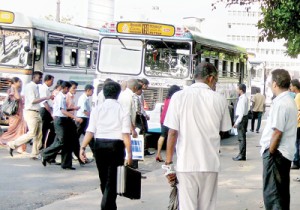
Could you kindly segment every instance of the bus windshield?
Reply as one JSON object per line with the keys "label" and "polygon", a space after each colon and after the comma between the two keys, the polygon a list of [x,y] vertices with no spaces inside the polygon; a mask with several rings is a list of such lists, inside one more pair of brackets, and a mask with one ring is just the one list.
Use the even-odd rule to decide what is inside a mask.
{"label": "bus windshield", "polygon": [[100,72],[106,73],[125,74],[138,75],[141,71],[142,56],[143,48],[143,42],[140,40],[133,40],[117,38],[102,38],[100,45],[100,55],[99,64],[98,68]]}
{"label": "bus windshield", "polygon": [[25,30],[20,30],[4,29],[0,28],[0,64],[5,65],[17,66],[21,67],[26,66],[26,61],[27,63],[26,57],[26,53],[27,54],[24,49],[24,47],[29,46],[30,34],[30,32]]}
{"label": "bus windshield", "polygon": [[148,40],[146,45],[145,64],[145,74],[149,76],[168,77],[180,78],[184,78],[188,77],[190,70],[190,63],[191,45],[187,42],[181,42],[157,40]]}

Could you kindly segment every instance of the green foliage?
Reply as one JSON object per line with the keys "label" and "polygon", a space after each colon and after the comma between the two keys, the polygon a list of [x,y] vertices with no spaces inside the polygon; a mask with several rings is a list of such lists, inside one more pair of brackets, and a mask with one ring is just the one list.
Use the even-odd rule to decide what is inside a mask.
{"label": "green foliage", "polygon": [[213,8],[216,8],[216,4],[220,2],[226,2],[227,6],[235,4],[244,5],[248,6],[247,9],[251,9],[251,4],[258,2],[260,3],[263,16],[263,18],[258,21],[258,27],[261,31],[259,41],[265,41],[263,40],[272,41],[275,39],[285,39],[286,41],[285,45],[287,48],[287,54],[292,57],[297,57],[300,53],[300,0],[220,0],[213,4]]}

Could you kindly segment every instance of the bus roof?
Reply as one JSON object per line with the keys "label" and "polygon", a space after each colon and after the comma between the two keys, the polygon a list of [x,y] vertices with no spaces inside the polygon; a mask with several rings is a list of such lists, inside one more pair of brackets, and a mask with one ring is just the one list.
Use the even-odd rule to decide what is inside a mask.
{"label": "bus roof", "polygon": [[61,23],[44,19],[40,18],[36,18],[25,16],[24,14],[20,13],[15,13],[15,18],[13,23],[11,24],[4,24],[0,23],[0,26],[16,27],[25,28],[31,28],[49,32],[67,35],[96,40],[100,39],[99,38],[99,34],[98,30],[94,29],[85,28],[80,26],[76,26],[68,24]]}
{"label": "bus roof", "polygon": [[222,50],[227,51],[234,53],[240,53],[247,54],[247,52],[245,48],[239,46],[224,42],[216,40],[211,39],[200,34],[196,32],[190,31],[194,40],[198,43],[202,44],[204,46],[213,48]]}

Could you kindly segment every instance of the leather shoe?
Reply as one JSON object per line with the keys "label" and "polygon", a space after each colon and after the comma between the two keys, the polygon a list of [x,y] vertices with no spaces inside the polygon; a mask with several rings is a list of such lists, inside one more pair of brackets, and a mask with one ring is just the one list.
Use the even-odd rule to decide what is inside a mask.
{"label": "leather shoe", "polygon": [[47,162],[42,155],[41,161],[43,166],[46,167],[47,163]]}
{"label": "leather shoe", "polygon": [[62,167],[62,169],[67,170],[76,170],[76,168],[72,167]]}
{"label": "leather shoe", "polygon": [[244,157],[239,156],[231,158],[235,161],[246,161],[246,158]]}
{"label": "leather shoe", "polygon": [[9,147],[9,153],[11,156],[12,158],[13,156],[13,151],[15,150]]}
{"label": "leather shoe", "polygon": [[156,153],[154,152],[150,152],[149,150],[145,150],[144,152],[144,156],[146,156],[149,155],[147,156],[153,155]]}

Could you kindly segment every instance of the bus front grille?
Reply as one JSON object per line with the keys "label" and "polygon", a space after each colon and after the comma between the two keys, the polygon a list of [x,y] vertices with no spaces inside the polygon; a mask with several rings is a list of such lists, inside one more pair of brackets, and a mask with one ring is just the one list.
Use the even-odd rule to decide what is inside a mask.
{"label": "bus front grille", "polygon": [[154,109],[157,102],[158,103],[162,103],[166,97],[167,96],[168,88],[158,88],[150,87],[146,90],[144,90],[144,109],[148,111],[148,110],[150,111]]}

